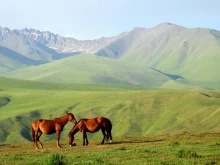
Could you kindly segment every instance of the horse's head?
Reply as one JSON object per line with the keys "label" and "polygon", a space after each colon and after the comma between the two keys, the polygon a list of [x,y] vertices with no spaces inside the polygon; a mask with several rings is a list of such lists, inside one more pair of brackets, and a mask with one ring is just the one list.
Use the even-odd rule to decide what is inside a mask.
{"label": "horse's head", "polygon": [[68,137],[68,142],[70,146],[71,148],[72,146],[72,144],[74,140],[74,134],[71,132],[69,132]]}
{"label": "horse's head", "polygon": [[68,121],[72,122],[73,123],[77,123],[77,121],[72,113],[67,113],[68,117]]}

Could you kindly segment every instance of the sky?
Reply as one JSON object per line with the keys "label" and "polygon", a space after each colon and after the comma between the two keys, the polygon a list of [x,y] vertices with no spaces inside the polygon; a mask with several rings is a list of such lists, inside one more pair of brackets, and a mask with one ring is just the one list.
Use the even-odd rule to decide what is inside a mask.
{"label": "sky", "polygon": [[88,40],[97,39],[101,37],[108,37],[115,36],[121,33],[130,31],[135,27],[151,28],[159,24],[167,22],[191,28],[196,28],[198,27],[214,29],[220,31],[220,0],[149,0],[73,0],[0,0],[0,27],[7,27],[11,29],[33,28],[42,31],[49,31],[67,37],[73,37],[82,40]]}

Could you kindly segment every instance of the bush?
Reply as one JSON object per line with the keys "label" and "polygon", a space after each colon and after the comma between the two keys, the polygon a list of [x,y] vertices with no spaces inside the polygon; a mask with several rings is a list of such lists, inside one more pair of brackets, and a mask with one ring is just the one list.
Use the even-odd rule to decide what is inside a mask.
{"label": "bush", "polygon": [[172,147],[177,146],[181,144],[177,141],[170,141],[169,144],[169,146],[174,146]]}
{"label": "bush", "polygon": [[55,153],[51,153],[51,154],[48,160],[47,161],[47,165],[65,165],[64,161],[63,160],[65,156]]}
{"label": "bush", "polygon": [[179,158],[195,158],[199,157],[197,153],[195,151],[180,149],[182,150],[179,150],[176,152],[176,156]]}

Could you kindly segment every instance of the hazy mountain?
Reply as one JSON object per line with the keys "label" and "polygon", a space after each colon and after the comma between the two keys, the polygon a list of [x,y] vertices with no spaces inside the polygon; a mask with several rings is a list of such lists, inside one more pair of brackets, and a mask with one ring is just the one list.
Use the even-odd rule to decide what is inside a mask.
{"label": "hazy mountain", "polygon": [[[162,74],[170,76],[174,79],[180,78],[185,82],[190,83],[193,85],[201,85],[205,87],[220,88],[220,78],[219,73],[220,67],[219,63],[220,59],[220,32],[215,30],[204,28],[190,28],[168,23],[164,23],[151,28],[135,28],[131,31],[122,33],[118,36],[106,38],[102,38],[95,40],[77,40],[73,38],[65,37],[49,32],[43,32],[33,29],[11,30],[7,28],[0,28],[0,45],[30,59],[49,62],[84,52],[90,52],[100,56],[112,58],[115,63],[120,61],[129,64],[133,64],[140,67],[149,67]],[[5,66],[1,65],[2,70],[1,73],[12,71],[4,67],[9,65],[4,61]],[[128,82],[123,80],[127,75],[120,74],[121,78],[122,82]],[[82,77],[82,75],[87,76],[92,73],[88,71],[88,72],[78,76]],[[65,73],[66,78],[70,76],[70,74]],[[75,65],[75,63],[71,64],[66,61],[68,65]],[[130,70],[132,70],[134,66],[130,65]],[[59,71],[60,76],[65,74]],[[111,63],[110,68],[114,66]],[[120,71],[121,71],[121,68],[116,68]],[[107,82],[106,79],[102,82]],[[96,64],[90,68],[95,67]],[[18,66],[13,69],[19,68]],[[39,79],[43,81],[45,79]],[[10,74],[11,76],[15,74]]]}
{"label": "hazy mountain", "polygon": [[[46,31],[41,32],[41,31],[33,29],[27,29],[27,28],[20,30],[14,29],[16,30],[11,30],[5,27],[0,27],[0,41],[1,51],[3,51],[3,47],[5,52],[1,52],[0,67],[1,70],[0,73],[4,73],[31,65],[35,65],[60,59],[70,56],[78,54],[82,52],[94,52],[99,49],[103,47],[109,43],[119,38],[125,34],[124,33],[116,37],[105,38],[101,38],[97,40],[80,41],[73,38],[61,37],[63,36],[53,34],[53,33]],[[28,58],[29,60],[28,64],[26,63]],[[16,59],[19,55],[19,60]],[[25,58],[20,58],[23,56]]]}
{"label": "hazy mountain", "polygon": [[[16,30],[11,30],[7,28],[0,27],[0,45],[2,45],[9,48],[15,48],[11,46],[10,46],[9,42],[11,38],[15,38],[18,37],[18,40],[13,42],[17,45],[20,41],[25,40],[22,42],[26,42],[24,44],[28,46],[29,43],[34,41],[41,45],[43,45],[57,52],[62,53],[83,52],[87,52],[94,53],[105,46],[114,41],[127,34],[123,33],[117,36],[113,37],[104,37],[99,39],[91,40],[79,40],[69,37],[64,37],[57,34],[52,33],[48,31],[41,31],[33,29],[27,29],[27,28],[20,30],[14,29]],[[55,52],[51,52],[52,54]],[[52,58],[47,58],[50,59]]]}
{"label": "hazy mountain", "polygon": [[219,72],[220,68],[219,61],[220,63],[220,32],[215,30],[202,28],[187,28],[180,26],[168,23],[164,23],[149,29],[137,28],[133,29],[130,33],[97,52],[96,54],[102,56],[118,59],[124,61],[146,66],[159,70],[165,73],[178,75],[185,78],[189,80],[193,83],[198,83],[202,85],[209,86],[219,86],[220,80]]}
{"label": "hazy mountain", "polygon": [[20,54],[7,48],[0,46],[0,73],[3,73],[7,72],[21,68],[23,68],[32,65],[37,65],[45,63],[45,61],[34,60],[23,56]]}

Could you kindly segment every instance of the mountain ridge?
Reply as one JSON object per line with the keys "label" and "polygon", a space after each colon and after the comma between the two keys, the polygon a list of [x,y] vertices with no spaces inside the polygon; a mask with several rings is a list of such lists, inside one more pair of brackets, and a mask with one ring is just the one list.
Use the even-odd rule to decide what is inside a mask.
{"label": "mountain ridge", "polygon": [[[118,35],[118,36],[102,38],[94,40],[78,40],[73,38],[61,36],[47,31],[43,32],[33,29],[12,30],[0,27],[0,46],[4,47],[33,60],[40,61],[44,61],[50,63],[60,60],[67,57],[89,52],[97,56],[101,56],[105,58],[115,59],[115,63],[117,61],[125,62],[136,66],[152,68],[166,75],[175,75],[183,78],[190,84],[212,88],[220,88],[220,80],[219,73],[220,67],[218,63],[220,60],[220,32],[214,29],[202,28],[186,28],[186,27],[170,23],[163,23],[150,28],[145,28],[135,27],[129,32],[125,32]],[[13,71],[13,69],[6,69],[1,72],[6,76],[8,71],[9,72]],[[12,58],[8,63],[16,63]],[[104,81],[96,77],[98,83]],[[26,65],[27,67],[35,64]],[[89,69],[86,74],[87,76],[89,73]],[[123,75],[125,79],[127,75]],[[1,65],[2,69],[5,66]],[[20,68],[14,68],[15,70]],[[96,63],[95,65],[100,65]]]}
{"label": "mountain ridge", "polygon": [[126,31],[116,36],[110,37],[103,37],[98,39],[90,40],[80,40],[70,37],[64,37],[60,35],[52,33],[53,32],[47,31],[42,31],[30,28],[31,29],[26,28],[19,30],[18,29],[10,30],[9,28],[0,26],[0,36],[21,35],[25,36],[26,37],[31,38],[36,41],[58,52],[59,53],[82,52],[90,53],[94,53],[101,48],[113,41],[116,40],[122,36],[126,35]]}

